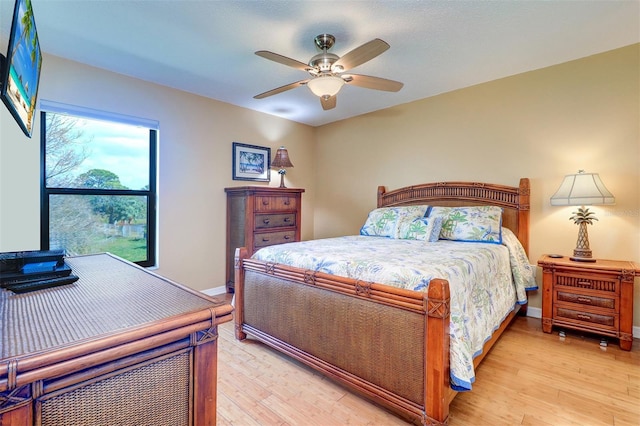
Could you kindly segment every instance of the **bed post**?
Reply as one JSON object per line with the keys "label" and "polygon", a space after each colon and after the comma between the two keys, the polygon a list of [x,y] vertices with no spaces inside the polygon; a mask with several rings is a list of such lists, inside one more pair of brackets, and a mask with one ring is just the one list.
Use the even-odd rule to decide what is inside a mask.
{"label": "bed post", "polygon": [[448,281],[443,279],[432,279],[429,284],[426,300],[426,340],[427,354],[425,358],[425,417],[422,424],[429,425],[439,425],[447,422],[449,413],[449,392],[450,372],[449,368],[450,346],[450,291]]}
{"label": "bed post", "polygon": [[526,253],[529,254],[529,228],[530,206],[530,183],[528,178],[521,178],[519,183],[518,196],[518,237]]}
{"label": "bed post", "polygon": [[382,198],[383,196],[386,192],[386,187],[384,186],[378,186],[377,197],[377,206],[378,208],[383,207],[383,200]]}
{"label": "bed post", "polygon": [[246,338],[246,334],[242,330],[242,325],[244,321],[244,315],[243,311],[244,307],[244,282],[245,274],[244,269],[242,266],[242,261],[249,256],[246,248],[242,247],[243,248],[237,248],[235,252],[234,263],[234,285],[235,289],[234,293],[235,309],[234,315],[235,321],[235,331],[236,339],[243,340]]}

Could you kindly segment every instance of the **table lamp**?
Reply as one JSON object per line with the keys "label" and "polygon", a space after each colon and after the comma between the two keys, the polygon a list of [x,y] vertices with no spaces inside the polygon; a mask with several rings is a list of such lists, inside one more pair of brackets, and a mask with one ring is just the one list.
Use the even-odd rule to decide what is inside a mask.
{"label": "table lamp", "polygon": [[279,169],[278,172],[281,177],[280,188],[286,188],[284,181],[284,176],[286,173],[286,168],[294,167],[289,158],[287,149],[282,145],[277,151],[273,160],[271,163],[271,167],[275,169]]}
{"label": "table lamp", "polygon": [[572,212],[573,216],[570,217],[579,227],[578,239],[574,251],[573,256],[569,258],[574,261],[591,262],[596,262],[592,257],[592,253],[589,242],[587,226],[593,224],[593,220],[598,220],[595,216],[595,212],[590,212],[586,205],[615,204],[615,199],[605,186],[597,173],[587,173],[583,170],[579,170],[577,174],[566,175],[560,186],[554,195],[550,198],[551,205],[558,206],[580,206],[576,211]]}

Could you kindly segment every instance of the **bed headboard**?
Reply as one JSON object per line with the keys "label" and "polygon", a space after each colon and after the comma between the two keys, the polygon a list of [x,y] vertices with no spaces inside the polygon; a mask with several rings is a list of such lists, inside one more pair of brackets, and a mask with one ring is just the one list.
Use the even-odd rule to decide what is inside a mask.
{"label": "bed headboard", "polygon": [[426,204],[436,206],[456,206],[495,205],[503,208],[503,226],[509,228],[517,235],[528,255],[529,247],[529,211],[530,187],[528,178],[521,178],[517,187],[494,184],[474,182],[441,182],[421,184],[402,188],[387,192],[384,186],[378,186],[377,207],[383,207],[418,204]]}

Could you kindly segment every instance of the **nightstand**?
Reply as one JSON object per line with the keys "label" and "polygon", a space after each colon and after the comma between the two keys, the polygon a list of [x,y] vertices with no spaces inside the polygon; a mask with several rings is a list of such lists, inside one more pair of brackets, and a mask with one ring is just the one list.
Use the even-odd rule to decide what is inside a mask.
{"label": "nightstand", "polygon": [[544,332],[551,333],[553,326],[570,328],[618,338],[622,350],[630,350],[633,342],[632,328],[633,324],[633,300],[634,276],[640,276],[640,265],[629,261],[619,261],[598,259],[592,263],[573,261],[568,257],[554,258],[544,254],[537,262],[543,271],[542,327]]}

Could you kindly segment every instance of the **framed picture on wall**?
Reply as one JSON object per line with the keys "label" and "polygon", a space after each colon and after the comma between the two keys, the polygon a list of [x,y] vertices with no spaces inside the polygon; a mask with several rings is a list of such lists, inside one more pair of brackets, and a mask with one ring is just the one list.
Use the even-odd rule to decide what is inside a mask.
{"label": "framed picture on wall", "polygon": [[232,152],[233,156],[232,165],[233,174],[232,176],[233,180],[260,181],[270,182],[270,148],[233,142]]}

